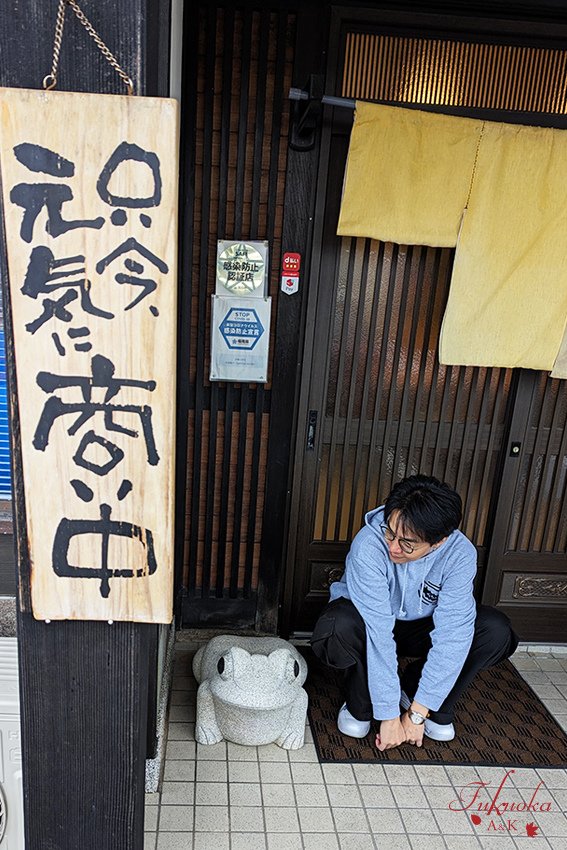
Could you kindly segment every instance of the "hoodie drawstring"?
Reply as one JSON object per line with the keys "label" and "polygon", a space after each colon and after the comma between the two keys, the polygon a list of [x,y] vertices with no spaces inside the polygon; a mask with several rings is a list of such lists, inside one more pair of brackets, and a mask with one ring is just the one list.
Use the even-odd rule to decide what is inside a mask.
{"label": "hoodie drawstring", "polygon": [[424,561],[422,567],[422,572],[420,592],[419,611],[420,615],[423,611],[423,596],[425,580],[426,566]]}
{"label": "hoodie drawstring", "polygon": [[[407,562],[404,566],[404,575],[402,587],[402,591],[400,605],[398,613],[398,617],[404,617],[408,614],[404,608],[405,597],[408,578],[408,566]],[[422,570],[419,598],[419,613],[423,614],[423,598],[426,572],[427,570],[427,566],[424,558],[421,566]]]}
{"label": "hoodie drawstring", "polygon": [[407,613],[404,609],[404,605],[406,589],[407,585],[408,573],[408,563],[405,564],[404,576],[400,606],[398,614],[399,617],[405,617]]}

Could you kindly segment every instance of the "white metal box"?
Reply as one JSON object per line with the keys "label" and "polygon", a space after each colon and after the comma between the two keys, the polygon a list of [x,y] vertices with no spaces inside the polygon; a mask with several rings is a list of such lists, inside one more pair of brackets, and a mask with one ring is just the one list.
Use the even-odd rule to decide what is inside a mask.
{"label": "white metal box", "polygon": [[21,750],[17,642],[16,638],[0,637],[0,850],[24,850]]}

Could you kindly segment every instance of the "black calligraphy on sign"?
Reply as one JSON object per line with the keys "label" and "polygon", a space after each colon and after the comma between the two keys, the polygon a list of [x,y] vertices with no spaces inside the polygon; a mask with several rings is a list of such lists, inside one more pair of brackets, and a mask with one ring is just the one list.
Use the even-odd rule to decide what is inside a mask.
{"label": "black calligraphy on sign", "polygon": [[[32,250],[24,282],[20,292],[36,300],[39,295],[51,293],[58,289],[67,290],[59,299],[53,300],[48,298],[43,301],[43,313],[33,322],[26,324],[26,330],[32,335],[51,318],[55,317],[65,322],[70,322],[73,317],[65,307],[80,296],[81,307],[88,314],[112,320],[114,314],[100,309],[94,306],[90,297],[91,283],[86,279],[85,266],[85,257],[81,255],[56,259],[50,249],[44,246],[38,246]],[[73,328],[69,333],[73,336]]]}
{"label": "black calligraphy on sign", "polygon": [[[115,207],[124,207],[134,209],[157,207],[161,201],[162,184],[159,159],[155,153],[146,151],[137,145],[125,142],[121,142],[115,150],[103,168],[97,182],[97,192],[104,202]],[[153,190],[149,195],[137,198],[116,196],[109,191],[109,182],[122,163],[141,162],[149,167],[153,182]]]}
{"label": "black calligraphy on sign", "polygon": [[[34,300],[58,290],[65,290],[56,297],[47,297],[42,300],[42,312],[35,320],[26,324],[26,330],[33,335],[53,318],[70,324],[75,318],[68,305],[78,300],[83,313],[109,320],[115,317],[114,312],[94,305],[91,298],[92,282],[86,275],[85,255],[57,256],[45,245],[33,247],[21,292]],[[162,182],[159,158],[155,153],[124,141],[117,146],[101,170],[96,186],[100,198],[113,209],[110,220],[117,227],[127,224],[127,210],[146,210],[160,205],[162,194]],[[106,218],[68,220],[63,218],[63,205],[75,199],[71,187],[60,183],[18,183],[10,192],[11,201],[24,210],[20,228],[20,238],[29,243],[33,241],[36,222],[44,208],[47,215],[45,230],[54,239],[79,228],[103,228]],[[130,310],[157,288],[157,279],[143,275],[145,268],[140,259],[150,262],[160,274],[167,274],[169,269],[166,263],[131,236],[95,264],[98,275],[122,255],[126,272],[118,272],[114,278],[117,283],[141,287],[142,292],[124,308]],[[31,172],[44,174],[61,181],[75,177],[75,164],[61,155],[40,145],[25,142],[13,147],[16,159]],[[151,184],[150,193],[137,197],[117,195],[110,190],[112,178],[122,167],[138,163],[147,170]],[[67,334],[71,340],[91,334],[84,319],[80,328],[69,328]],[[66,350],[59,334],[54,330],[52,338],[58,354],[65,357]],[[74,343],[75,351],[88,352],[93,348],[90,341],[82,339]],[[145,228],[151,228],[152,218],[145,212],[140,212],[140,221]],[[149,305],[150,313],[156,317],[160,313],[155,305]],[[124,256],[130,252],[136,253],[138,257]]]}
{"label": "black calligraphy on sign", "polygon": [[[102,200],[109,205],[116,208],[111,216],[111,222],[116,226],[123,226],[128,220],[127,211],[147,209],[160,206],[162,194],[162,183],[159,159],[155,153],[147,151],[135,144],[122,142],[115,150],[101,171],[97,184],[97,191]],[[99,275],[121,257],[124,261],[124,267],[128,273],[118,272],[114,278],[119,285],[126,284],[141,287],[139,295],[126,306],[124,310],[130,310],[157,288],[157,281],[151,277],[141,275],[146,271],[142,261],[149,261],[161,274],[167,274],[169,270],[167,264],[134,238],[130,237],[97,263],[96,270]],[[111,178],[123,165],[134,163],[140,163],[148,168],[152,187],[148,194],[136,197],[114,195],[109,188]],[[139,220],[145,228],[151,228],[152,218],[146,213],[139,213]],[[149,309],[153,316],[159,315],[158,307],[150,304]],[[127,255],[131,253],[137,254],[136,258]]]}
{"label": "black calligraphy on sign", "polygon": [[[99,412],[104,413],[104,423],[107,431],[121,433],[134,437],[138,437],[138,432],[126,428],[115,421],[114,416],[118,413],[133,413],[139,416],[145,440],[148,464],[156,466],[159,461],[152,428],[152,409],[149,405],[117,404],[110,403],[123,387],[137,387],[151,392],[155,390],[156,382],[114,377],[115,365],[107,358],[101,355],[95,355],[91,362],[91,376],[61,376],[46,372],[39,372],[36,379],[38,385],[45,393],[50,394],[60,389],[72,387],[79,387],[83,401],[72,403],[64,402],[60,397],[54,396],[46,402],[34,435],[33,444],[37,450],[44,451],[48,445],[51,429],[57,418],[71,414],[79,414],[66,433],[73,435],[78,431],[81,426]],[[106,390],[102,401],[96,402],[92,397],[94,388],[101,388]],[[106,469],[98,473],[105,474],[110,470]]]}
{"label": "black calligraphy on sign", "polygon": [[[57,575],[74,578],[94,578],[100,580],[100,593],[103,598],[108,598],[110,591],[110,579],[118,577],[125,578],[143,577],[155,573],[157,567],[152,532],[130,522],[111,520],[111,507],[106,504],[100,504],[100,520],[72,520],[64,517],[59,523],[54,539],[52,555],[53,569]],[[69,547],[73,539],[82,535],[95,535],[100,537],[100,563],[90,566],[69,564]],[[142,546],[143,552],[143,566],[136,568],[130,566],[141,559],[135,551],[125,558],[125,564],[121,566],[109,565],[109,544],[112,537],[125,538],[132,542],[132,547]]]}
{"label": "black calligraphy on sign", "polygon": [[[63,220],[62,209],[64,204],[73,200],[73,192],[69,186],[55,183],[20,183],[13,187],[10,194],[10,201],[24,209],[20,230],[20,236],[25,242],[32,243],[35,223],[40,213],[45,208],[47,212],[46,233],[56,238],[70,230],[84,227],[99,229],[106,223],[102,216],[92,220]],[[36,144],[22,143],[14,148],[15,157],[30,171],[42,173],[61,179],[73,177],[75,169],[74,163],[48,149]]]}
{"label": "black calligraphy on sign", "polygon": [[[13,147],[14,156],[27,171],[41,177],[12,185],[9,198],[22,212],[18,235],[24,243],[45,242],[32,248],[20,293],[42,304],[37,316],[24,327],[31,336],[49,327],[58,356],[65,357],[67,341],[58,331],[58,321],[66,326],[66,335],[77,352],[91,352],[91,374],[63,375],[41,370],[36,376],[36,383],[49,398],[42,409],[32,441],[35,450],[46,451],[54,424],[60,417],[74,417],[66,433],[74,437],[89,421],[93,426],[83,432],[71,458],[80,475],[85,473],[104,478],[124,461],[125,449],[115,442],[115,433],[138,439],[139,431],[124,427],[118,418],[126,413],[138,417],[145,444],[147,464],[154,467],[160,462],[154,435],[151,404],[118,403],[124,387],[140,393],[155,392],[156,381],[116,376],[113,360],[99,352],[92,354],[90,317],[110,321],[116,318],[112,292],[102,276],[110,270],[116,284],[139,289],[123,310],[130,311],[144,300],[154,318],[160,314],[156,305],[146,301],[157,289],[160,277],[170,272],[167,263],[136,238],[126,235],[101,258],[88,258],[77,251],[65,250],[65,234],[82,229],[101,230],[107,223],[107,217],[73,218],[75,163],[56,151],[35,143],[24,142]],[[111,578],[134,578],[153,574],[157,568],[152,532],[133,522],[111,519],[112,507],[105,503],[99,505],[100,519],[61,518],[56,531],[52,551],[52,568],[58,576],[99,579],[101,597],[109,597]],[[116,146],[99,173],[95,188],[100,198],[109,209],[108,220],[113,229],[127,226],[135,214],[146,232],[152,227],[152,212],[162,204],[161,164],[157,154],[125,140]],[[83,534],[100,538],[100,562],[93,566],[70,564],[68,547]],[[123,564],[113,563],[109,548],[113,537],[128,541],[129,553]],[[68,481],[76,496],[85,503],[93,501],[94,490],[79,477]],[[120,502],[133,490],[133,482],[124,477],[115,495]],[[126,185],[145,188],[129,195],[112,188]]]}
{"label": "black calligraphy on sign", "polygon": [[[130,237],[97,263],[96,268],[97,273],[100,274],[118,258],[131,252],[136,252],[140,258],[144,258],[149,261],[161,272],[165,274],[169,271],[168,266],[154,254],[143,246],[135,238]],[[125,311],[134,307],[143,299],[157,288],[157,282],[151,278],[138,277],[132,274],[127,275],[120,272],[115,275],[115,280],[120,284],[129,284],[142,287],[142,291],[131,303],[126,306]],[[129,272],[134,272],[138,275],[144,271],[144,265],[126,256],[124,263]],[[150,311],[157,316],[157,309],[150,307]]]}

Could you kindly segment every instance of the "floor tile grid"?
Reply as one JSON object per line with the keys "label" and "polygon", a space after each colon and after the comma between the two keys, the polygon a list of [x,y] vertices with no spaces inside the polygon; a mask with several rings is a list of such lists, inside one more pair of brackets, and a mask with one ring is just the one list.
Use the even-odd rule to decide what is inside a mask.
{"label": "floor tile grid", "polygon": [[[301,801],[297,800],[298,803]],[[398,795],[399,797],[399,793],[398,791]],[[263,801],[266,802],[268,801]]]}
{"label": "floor tile grid", "polygon": [[[310,848],[316,839],[317,848],[337,847],[337,836],[342,848],[377,847],[387,834],[389,850],[400,847],[443,848],[489,847],[497,840],[500,850],[504,850],[504,845],[523,847],[526,840],[502,835],[482,836],[482,845],[474,834],[467,815],[449,810],[449,800],[442,788],[452,789],[450,796],[456,799],[464,784],[479,780],[483,769],[444,767],[388,766],[386,771],[378,765],[323,765],[321,778],[308,729],[304,750],[287,753],[279,748],[237,748],[233,745],[197,746],[196,761],[187,763],[181,776],[174,769],[175,781],[167,781],[172,762],[170,755],[176,745],[192,746],[193,724],[180,722],[182,716],[192,717],[195,684],[189,675],[190,660],[185,652],[177,657],[172,704],[173,721],[166,760],[166,786],[196,777],[205,785],[211,790],[211,780],[227,777],[225,796],[218,795],[218,782],[214,782],[216,798],[206,793],[192,805],[188,798],[183,808],[169,809],[169,816],[159,822],[158,850],[182,847],[203,850],[213,838],[212,846],[219,847],[231,829],[232,850],[245,846],[249,850],[265,846],[263,833],[267,833],[269,850]],[[567,672],[567,656],[520,653],[514,660],[522,675],[536,674],[533,689],[543,688],[542,697],[567,702],[559,689]],[[231,773],[238,779],[247,778],[235,764],[253,761],[257,768],[261,806],[253,817],[254,796],[233,806],[231,787],[242,785],[231,781]],[[514,778],[519,788],[534,788],[539,778],[535,771],[523,770]],[[552,836],[551,844],[546,838],[529,839],[532,850],[557,846]],[[567,783],[566,771],[548,771],[560,784]],[[147,847],[154,850],[156,833],[147,832]],[[231,816],[224,810],[214,808],[230,798]],[[209,764],[216,762],[225,763],[224,771],[214,770]],[[148,819],[147,827],[158,829],[157,817]],[[160,808],[168,810],[167,789]],[[324,797],[313,797],[315,790],[324,791]],[[176,706],[187,706],[186,711],[176,712]],[[555,715],[557,702],[548,706]],[[561,696],[552,691],[545,692],[552,685]],[[286,784],[269,781],[284,779]]]}
{"label": "floor tile grid", "polygon": [[[264,800],[264,803],[269,802],[266,800]],[[298,803],[301,801],[297,800]],[[399,793],[398,791],[398,795],[399,797]],[[245,748],[248,749],[250,748]],[[268,787],[270,786],[265,786]],[[207,749],[206,747],[205,749]]]}

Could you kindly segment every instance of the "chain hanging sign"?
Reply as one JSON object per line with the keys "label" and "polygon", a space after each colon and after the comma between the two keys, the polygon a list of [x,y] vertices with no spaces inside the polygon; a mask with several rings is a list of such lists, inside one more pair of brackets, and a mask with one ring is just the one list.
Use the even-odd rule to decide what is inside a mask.
{"label": "chain hanging sign", "polygon": [[31,585],[33,614],[38,619],[115,620],[168,623],[172,617],[172,593],[176,340],[176,283],[178,155],[178,103],[165,99],[0,88],[0,158],[19,407],[27,529],[32,565]]}

